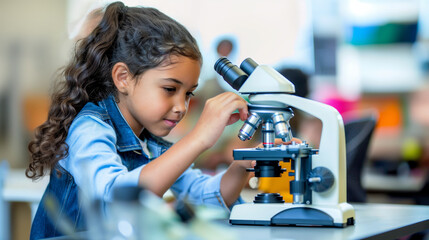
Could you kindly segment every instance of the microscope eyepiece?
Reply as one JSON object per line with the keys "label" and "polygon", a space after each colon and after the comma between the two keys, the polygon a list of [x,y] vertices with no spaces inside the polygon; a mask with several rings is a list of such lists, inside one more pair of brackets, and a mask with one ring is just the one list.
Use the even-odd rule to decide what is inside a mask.
{"label": "microscope eyepiece", "polygon": [[240,68],[241,69],[248,75],[249,75],[255,70],[258,65],[254,60],[250,58],[247,58],[241,63]]}
{"label": "microscope eyepiece", "polygon": [[230,62],[226,57],[221,57],[223,58],[218,59],[215,64],[214,67],[215,71],[221,75],[227,83],[233,87],[234,89],[238,91],[244,83],[247,80],[248,76],[244,71],[235,65]]}

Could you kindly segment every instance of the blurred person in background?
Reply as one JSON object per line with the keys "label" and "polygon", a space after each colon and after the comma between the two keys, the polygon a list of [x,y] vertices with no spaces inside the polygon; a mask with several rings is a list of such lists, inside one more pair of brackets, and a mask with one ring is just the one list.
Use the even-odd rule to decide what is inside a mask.
{"label": "blurred person in background", "polygon": [[237,61],[239,50],[239,44],[238,40],[236,36],[232,34],[225,34],[227,35],[222,35],[213,40],[212,45],[210,49],[203,52],[204,60],[200,77],[201,81],[200,87],[198,90],[205,94],[214,94],[217,92],[229,91],[234,92],[238,92],[234,89],[227,83],[224,80],[220,75],[215,72],[214,67],[215,62],[221,57],[226,57],[232,62]]}

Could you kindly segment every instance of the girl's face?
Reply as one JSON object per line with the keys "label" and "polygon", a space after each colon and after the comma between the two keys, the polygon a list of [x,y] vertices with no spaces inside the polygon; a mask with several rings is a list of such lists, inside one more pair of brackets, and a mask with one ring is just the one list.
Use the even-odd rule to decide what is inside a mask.
{"label": "girl's face", "polygon": [[189,102],[198,83],[198,79],[200,72],[200,62],[187,57],[172,55],[169,62],[158,67],[148,70],[138,77],[140,79],[129,87],[127,94],[122,95],[118,104],[121,112],[136,135],[139,136],[144,127],[153,134],[160,137],[168,135],[171,131],[185,115],[188,109]]}

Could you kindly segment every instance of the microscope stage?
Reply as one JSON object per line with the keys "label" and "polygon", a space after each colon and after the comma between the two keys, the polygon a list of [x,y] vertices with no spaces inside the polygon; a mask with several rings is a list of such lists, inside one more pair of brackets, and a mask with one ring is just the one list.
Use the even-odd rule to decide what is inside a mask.
{"label": "microscope stage", "polygon": [[234,160],[253,160],[274,161],[283,161],[286,159],[294,159],[298,157],[303,158],[310,156],[317,153],[317,151],[307,146],[303,145],[282,145],[274,147],[268,149],[262,148],[252,148],[234,149],[233,154]]}

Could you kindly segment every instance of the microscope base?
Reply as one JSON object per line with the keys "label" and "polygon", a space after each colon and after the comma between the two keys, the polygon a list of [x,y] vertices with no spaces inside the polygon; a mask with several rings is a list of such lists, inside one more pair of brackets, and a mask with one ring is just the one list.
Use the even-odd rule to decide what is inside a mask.
{"label": "microscope base", "polygon": [[354,208],[349,203],[341,203],[337,205],[308,205],[302,204],[280,203],[257,204],[253,203],[245,203],[234,206],[231,212],[230,219],[230,224],[245,225],[282,225],[305,226],[320,226],[341,227],[345,227],[349,225],[353,225],[355,216]]}

